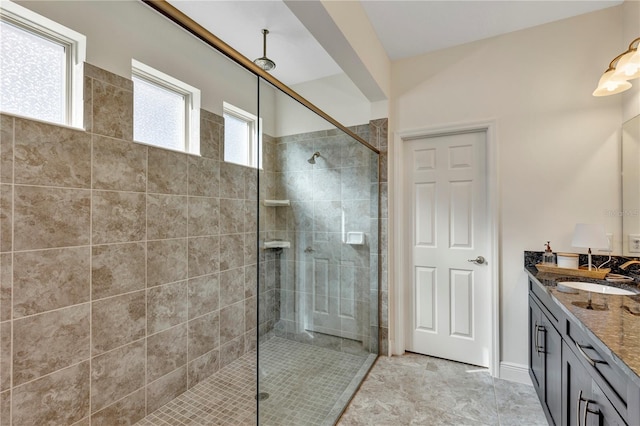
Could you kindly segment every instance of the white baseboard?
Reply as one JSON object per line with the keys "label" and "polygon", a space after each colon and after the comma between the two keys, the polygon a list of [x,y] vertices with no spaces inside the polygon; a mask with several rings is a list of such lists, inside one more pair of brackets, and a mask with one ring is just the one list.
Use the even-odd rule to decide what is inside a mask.
{"label": "white baseboard", "polygon": [[532,385],[531,379],[530,379],[528,366],[524,365],[506,362],[500,362],[500,371],[499,378],[506,380],[525,384]]}

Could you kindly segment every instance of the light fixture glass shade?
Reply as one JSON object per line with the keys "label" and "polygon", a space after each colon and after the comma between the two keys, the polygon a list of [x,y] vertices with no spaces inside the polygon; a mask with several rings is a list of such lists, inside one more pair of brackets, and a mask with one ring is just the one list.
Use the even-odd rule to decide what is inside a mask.
{"label": "light fixture glass shade", "polygon": [[599,81],[598,85],[592,96],[606,96],[615,94],[620,93],[632,87],[632,84],[625,80],[615,79],[613,76],[615,72],[615,69],[610,69],[603,74]]}
{"label": "light fixture glass shade", "polygon": [[588,224],[580,223],[575,225],[575,227],[572,242],[573,247],[604,249],[608,249],[609,245],[609,241],[606,235],[605,229],[603,225],[595,224]]}
{"label": "light fixture glass shade", "polygon": [[628,52],[622,56],[619,60],[616,65],[616,69],[612,77],[617,80],[630,80],[640,78],[640,54],[637,49]]}

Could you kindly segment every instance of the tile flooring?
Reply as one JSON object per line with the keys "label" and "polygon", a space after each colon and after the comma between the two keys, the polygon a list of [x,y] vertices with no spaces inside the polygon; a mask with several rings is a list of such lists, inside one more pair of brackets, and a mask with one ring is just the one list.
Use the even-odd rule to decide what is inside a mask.
{"label": "tile flooring", "polygon": [[[271,426],[334,425],[344,407],[375,359],[373,354],[354,355],[275,337],[260,345],[260,393],[266,392],[270,397],[260,402],[260,425]],[[245,355],[138,422],[138,426],[195,425],[205,426],[220,425],[256,425],[255,352]]]}
{"label": "tile flooring", "polygon": [[426,356],[408,353],[398,357],[380,357],[349,406],[338,423],[339,426],[353,426],[448,425],[461,426],[465,425],[536,426],[548,425],[532,386],[492,378],[486,369]]}
{"label": "tile flooring", "polygon": [[[470,425],[521,426],[548,425],[533,388],[529,386],[492,378],[486,369],[426,356],[408,353],[402,356],[380,357],[337,424],[339,426]],[[275,337],[261,345],[260,392],[268,392],[269,398],[260,403],[260,425],[289,426],[333,425],[345,404],[374,359],[374,354],[367,357],[348,354]],[[137,423],[138,426],[195,425],[205,426],[222,425],[256,425],[255,352],[242,357]]]}

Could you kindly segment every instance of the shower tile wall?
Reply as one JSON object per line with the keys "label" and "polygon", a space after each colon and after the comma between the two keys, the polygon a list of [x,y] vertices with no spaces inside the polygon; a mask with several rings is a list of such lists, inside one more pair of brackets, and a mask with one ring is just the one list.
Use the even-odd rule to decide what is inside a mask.
{"label": "shower tile wall", "polygon": [[132,142],[133,82],[87,64],[85,68],[85,131],[4,115],[0,116],[0,417],[1,425],[79,424],[108,425],[133,423],[256,346],[256,304],[258,296],[256,289],[256,170],[221,162],[223,118],[206,111],[201,112],[201,157],[174,152]]}
{"label": "shower tile wall", "polygon": [[[334,130],[286,136],[277,139],[277,154],[275,168],[275,198],[290,199],[291,207],[278,207],[271,237],[292,241],[292,247],[283,251],[280,264],[281,272],[278,291],[280,311],[275,331],[277,335],[298,341],[316,344],[347,352],[378,352],[378,257],[376,243],[378,223],[378,163],[370,151],[340,131]],[[366,245],[343,244],[344,231],[366,232]],[[367,141],[369,137],[369,125],[357,126],[351,129]],[[316,151],[322,153],[314,165],[308,163],[308,158]],[[331,313],[323,316],[323,310]]]}

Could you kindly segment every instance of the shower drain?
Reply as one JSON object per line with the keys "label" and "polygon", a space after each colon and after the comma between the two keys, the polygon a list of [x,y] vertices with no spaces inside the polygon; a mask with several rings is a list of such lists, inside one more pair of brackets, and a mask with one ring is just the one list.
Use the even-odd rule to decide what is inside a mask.
{"label": "shower drain", "polygon": [[256,395],[256,399],[259,401],[261,401],[265,400],[269,398],[269,394],[266,392],[261,392]]}

